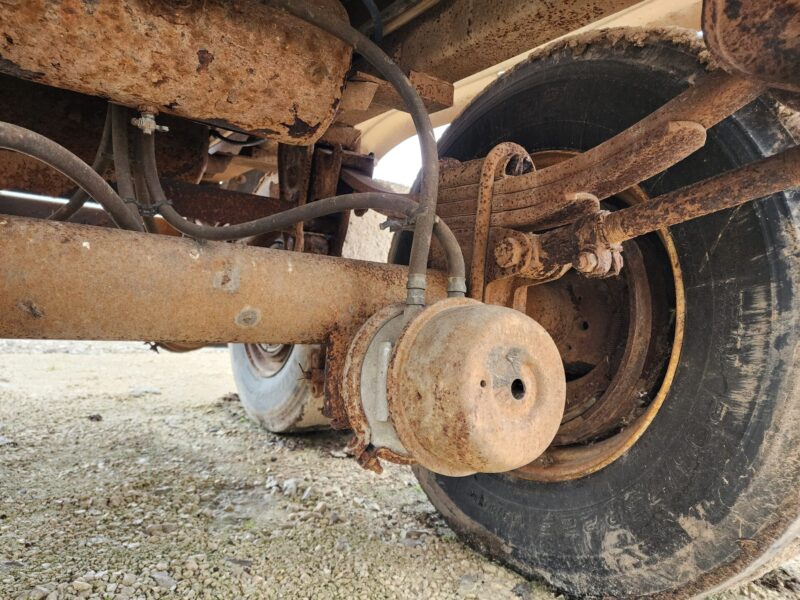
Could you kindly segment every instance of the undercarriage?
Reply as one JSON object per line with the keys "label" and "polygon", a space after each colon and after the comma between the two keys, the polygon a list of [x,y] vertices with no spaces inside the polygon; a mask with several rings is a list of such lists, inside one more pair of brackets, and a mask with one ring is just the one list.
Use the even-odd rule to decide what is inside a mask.
{"label": "undercarriage", "polygon": [[[795,542],[799,511],[797,355],[800,347],[800,209],[800,116],[800,5],[788,0],[687,2],[687,14],[702,13],[702,30],[640,28],[592,29],[591,23],[658,4],[607,0],[550,9],[544,2],[378,2],[311,2],[167,3],[66,1],[17,4],[0,14],[0,189],[0,338],[142,340],[169,351],[190,351],[209,344],[230,343],[235,376],[246,411],[270,430],[282,432],[325,427],[352,430],[350,452],[362,467],[380,473],[385,461],[411,465],[428,497],[465,541],[518,570],[578,597],[696,597],[760,575]],[[362,133],[392,117],[410,120],[418,136],[423,167],[412,190],[400,194],[373,177],[375,156],[365,148]],[[394,236],[388,264],[341,258],[351,215],[378,212]],[[458,105],[459,81],[529,51],[463,108],[437,146],[432,123]]]}

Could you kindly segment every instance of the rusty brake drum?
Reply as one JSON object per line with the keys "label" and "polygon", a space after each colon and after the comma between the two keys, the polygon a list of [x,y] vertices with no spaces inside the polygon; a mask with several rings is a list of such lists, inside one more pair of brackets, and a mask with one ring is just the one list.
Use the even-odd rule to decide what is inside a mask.
{"label": "rusty brake drum", "polygon": [[556,345],[544,329],[530,317],[507,307],[487,305],[474,300],[450,298],[429,306],[409,319],[398,304],[382,310],[363,326],[350,345],[341,389],[356,436],[356,453],[372,453],[395,462],[417,462],[433,472],[460,477],[478,472],[506,472],[530,463],[548,447],[557,432],[564,411],[566,392],[564,370]]}

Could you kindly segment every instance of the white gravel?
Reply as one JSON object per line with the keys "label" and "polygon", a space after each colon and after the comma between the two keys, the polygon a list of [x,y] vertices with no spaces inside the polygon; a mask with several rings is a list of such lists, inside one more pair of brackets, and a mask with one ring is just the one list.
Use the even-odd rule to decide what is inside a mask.
{"label": "white gravel", "polygon": [[[382,477],[362,470],[343,454],[346,434],[328,433],[280,437],[266,433],[246,419],[236,398],[225,349],[207,349],[189,354],[154,354],[141,344],[96,344],[53,342],[0,342],[0,599],[150,598],[430,598],[551,599],[555,596],[540,584],[530,583],[462,546],[432,509],[408,468],[389,466]],[[725,598],[796,598],[796,563]]]}

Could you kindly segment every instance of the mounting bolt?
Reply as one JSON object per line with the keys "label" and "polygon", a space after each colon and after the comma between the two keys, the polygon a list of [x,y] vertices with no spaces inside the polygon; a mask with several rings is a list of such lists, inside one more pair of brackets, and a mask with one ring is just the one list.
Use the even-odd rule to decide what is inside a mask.
{"label": "mounting bolt", "polygon": [[518,264],[522,261],[525,249],[520,241],[514,237],[506,237],[496,244],[494,249],[494,253],[496,264],[502,268],[509,268]]}
{"label": "mounting bolt", "polygon": [[149,110],[141,111],[141,117],[131,119],[131,124],[143,131],[146,135],[151,135],[155,132],[169,132],[168,126],[158,125],[155,120],[155,115],[156,113]]}
{"label": "mounting bolt", "polygon": [[597,256],[594,252],[588,251],[581,251],[574,263],[574,267],[579,271],[585,273],[592,272],[597,266],[599,261]]}

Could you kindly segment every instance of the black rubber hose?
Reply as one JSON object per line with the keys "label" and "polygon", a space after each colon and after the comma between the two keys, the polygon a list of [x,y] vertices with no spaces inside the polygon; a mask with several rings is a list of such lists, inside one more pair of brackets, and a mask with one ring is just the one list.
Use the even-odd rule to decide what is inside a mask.
{"label": "black rubber hose", "polygon": [[[408,197],[390,193],[374,192],[348,194],[320,200],[273,215],[240,224],[224,226],[211,226],[194,223],[184,218],[169,204],[158,177],[153,136],[140,133],[137,162],[143,166],[143,174],[149,192],[162,217],[174,228],[184,234],[194,238],[220,241],[245,238],[290,228],[298,223],[349,210],[370,209],[392,216],[403,215],[407,217],[414,215],[418,209],[418,203]],[[460,247],[454,235],[444,222],[436,219],[434,231],[445,253],[448,266],[448,295],[464,296],[465,265]]]}
{"label": "black rubber hose", "polygon": [[137,231],[143,231],[141,223],[135,219],[123,201],[103,178],[86,163],[67,149],[46,137],[27,129],[5,122],[0,122],[0,148],[22,153],[38,160],[57,170],[87,192],[89,196],[98,202],[109,213],[116,224],[122,228]]}
{"label": "black rubber hose", "polygon": [[380,10],[375,3],[374,0],[362,0],[362,3],[365,7],[370,15],[373,25],[373,39],[377,42],[381,42],[383,38],[383,27],[382,18]]}
{"label": "black rubber hose", "polygon": [[420,204],[417,212],[409,264],[409,275],[407,304],[413,305],[424,304],[425,276],[436,214],[436,206],[438,190],[438,157],[436,141],[431,123],[425,107],[416,91],[401,69],[375,44],[349,24],[296,0],[267,0],[272,4],[301,19],[320,28],[350,45],[360,54],[392,84],[403,99],[413,120],[420,143],[422,159],[422,173],[420,191]]}
{"label": "black rubber hose", "polygon": [[128,127],[129,118],[127,108],[113,103],[111,107],[113,162],[118,194],[126,204],[128,210],[136,220],[143,223],[141,215],[138,211],[132,174],[130,165]]}
{"label": "black rubber hose", "polygon": [[[110,153],[111,131],[111,105],[109,104],[106,114],[105,122],[100,141],[94,160],[91,166],[93,170],[101,175],[107,170],[111,163]],[[90,198],[84,189],[78,188],[69,199],[67,203],[61,206],[48,217],[49,220],[61,221],[65,221],[72,217],[85,203]]]}

